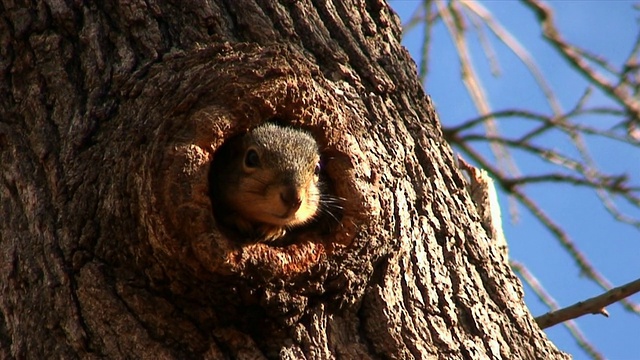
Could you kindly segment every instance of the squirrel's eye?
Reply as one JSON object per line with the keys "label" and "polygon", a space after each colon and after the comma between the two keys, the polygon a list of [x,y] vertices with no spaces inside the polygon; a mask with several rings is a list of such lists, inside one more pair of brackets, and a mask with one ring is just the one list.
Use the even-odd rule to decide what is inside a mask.
{"label": "squirrel's eye", "polygon": [[246,167],[253,168],[258,167],[260,164],[260,159],[258,154],[256,150],[252,149],[249,149],[246,153],[244,162]]}
{"label": "squirrel's eye", "polygon": [[319,162],[315,165],[314,172],[314,174],[317,175],[319,175],[321,170],[321,166]]}

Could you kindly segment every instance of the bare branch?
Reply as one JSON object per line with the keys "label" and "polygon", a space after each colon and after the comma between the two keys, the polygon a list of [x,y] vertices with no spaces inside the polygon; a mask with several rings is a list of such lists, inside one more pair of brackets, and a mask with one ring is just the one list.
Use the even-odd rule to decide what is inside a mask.
{"label": "bare branch", "polygon": [[[598,149],[587,147],[587,139],[609,139],[628,146],[630,150],[637,151],[640,145],[640,32],[620,70],[606,58],[568,43],[555,27],[552,11],[540,0],[522,0],[523,4],[535,12],[546,40],[590,85],[583,89],[575,89],[583,94],[569,111],[563,110],[556,96],[532,56],[498,20],[478,2],[454,0],[424,0],[423,7],[430,7],[430,18],[443,20],[456,49],[460,63],[461,77],[479,115],[460,124],[442,128],[447,140],[482,169],[486,170],[510,197],[508,201],[522,204],[556,239],[574,261],[582,273],[607,292],[613,286],[593,265],[565,230],[528,195],[529,185],[554,183],[591,188],[596,193],[604,207],[618,223],[626,223],[640,229],[640,218],[623,214],[626,205],[631,205],[633,211],[640,210],[640,185],[632,181],[633,177],[626,173],[609,174],[596,163],[590,152]],[[492,111],[480,77],[476,73],[468,42],[466,22],[470,22],[495,76],[499,62],[492,44],[487,37],[484,25],[523,62],[547,98],[551,111],[530,110],[523,108]],[[520,176],[513,157],[520,154],[542,160],[547,168],[532,174],[530,170]],[[584,350],[594,359],[603,358],[585,338],[573,321],[565,321],[565,325]],[[525,124],[507,136],[500,133],[499,125],[507,125],[507,121]],[[594,107],[590,102],[601,93],[613,99],[612,105]],[[640,315],[640,307],[628,299],[617,299],[627,311]],[[497,161],[480,152],[478,145],[488,144]],[[540,298],[545,298],[544,288],[530,280],[523,279],[533,285]],[[429,53],[430,42],[423,41],[423,56]],[[548,297],[545,302],[553,310],[558,306]],[[548,141],[559,136],[563,139],[562,145]],[[425,31],[431,41],[431,27]],[[421,71],[428,71],[428,67],[421,63]],[[424,25],[433,27],[435,20]]]}
{"label": "bare branch", "polygon": [[[612,288],[612,284],[602,275],[596,270],[565,232],[552,220],[531,200],[519,190],[515,188],[512,194],[526,207],[531,211],[533,215],[551,231],[560,242],[560,243],[575,261],[583,274],[600,286],[603,290],[608,290]],[[640,316],[640,307],[629,300],[622,299],[621,302],[626,309]]]}
{"label": "bare branch", "polygon": [[[626,61],[621,74],[620,78],[620,82],[617,86],[623,86],[625,85],[636,88],[636,95],[638,90],[637,88],[640,82],[640,66],[639,62],[640,54],[640,33],[638,33],[632,50]],[[636,80],[631,78],[635,72],[636,76]]]}
{"label": "bare branch", "polygon": [[[421,6],[417,7],[415,11],[412,14],[408,21],[406,22],[402,25],[404,34],[403,35],[411,31],[417,26],[423,22],[428,20],[429,19],[425,19],[425,15],[423,13],[423,9],[424,3],[423,6]],[[430,0],[425,0],[425,4],[428,1]]]}
{"label": "bare branch", "polygon": [[[538,281],[528,270],[523,264],[514,261],[510,261],[511,268],[527,283],[541,301],[551,309],[557,309],[558,305],[551,295],[547,293],[543,286]],[[582,349],[593,359],[604,359],[603,355],[598,352],[590,341],[586,339],[586,338],[577,325],[573,320],[566,320],[563,324],[569,331]]]}
{"label": "bare branch", "polygon": [[[499,62],[493,47],[491,43],[488,39],[485,33],[483,26],[484,19],[482,19],[477,16],[470,16],[469,18],[474,27],[476,33],[480,44],[490,65],[491,72],[493,76],[499,76],[501,72]],[[468,5],[466,2],[462,2],[463,5]],[[476,15],[472,12],[470,12],[471,15]]]}
{"label": "bare branch", "polygon": [[[518,187],[514,185],[511,189],[510,193],[535,216],[556,238],[574,260],[582,273],[597,284],[604,290],[608,290],[612,288],[611,283],[593,267],[586,257],[578,248],[565,231],[557,224],[533,201]],[[458,145],[462,150],[466,154],[477,163],[491,175],[497,183],[507,189],[502,182],[504,177],[499,171],[482,157],[478,152],[471,148],[466,143],[462,143]],[[640,315],[640,306],[628,300],[623,299],[621,302],[624,307],[631,312]]]}
{"label": "bare branch", "polygon": [[636,119],[640,119],[640,105],[637,100],[625,91],[623,87],[613,85],[603,76],[590,67],[575,46],[571,45],[562,38],[553,21],[553,13],[548,7],[538,0],[523,0],[521,1],[535,12],[542,25],[545,38],[553,45],[560,55],[564,57],[574,68],[588,79],[592,83],[601,89],[615,101],[621,104],[632,117]]}
{"label": "bare branch", "polygon": [[640,279],[636,280],[606,292],[600,295],[559,310],[549,312],[541,316],[536,317],[536,321],[542,329],[550,327],[562,322],[588,314],[601,314],[608,317],[605,307],[621,300],[633,294],[640,292]]}
{"label": "bare branch", "polygon": [[[541,127],[561,130],[562,132],[577,131],[587,134],[601,136],[627,144],[640,147],[640,142],[636,141],[630,141],[626,133],[619,134],[609,130],[604,130],[584,125],[570,123],[561,119],[568,119],[584,115],[601,115],[624,116],[623,112],[617,109],[601,107],[595,107],[586,109],[578,109],[559,117],[553,117],[539,113],[523,109],[509,109],[498,111],[471,119],[457,126],[451,127],[443,127],[446,136],[450,136],[472,128],[481,124],[489,118],[502,119],[506,120],[511,119],[526,119],[541,122]],[[520,141],[525,141],[537,135],[536,129],[520,138]]]}
{"label": "bare branch", "polygon": [[609,176],[603,176],[594,181],[565,174],[555,173],[548,173],[550,174],[523,176],[518,178],[506,179],[504,181],[504,186],[508,189],[514,186],[531,183],[548,182],[562,182],[574,185],[578,185],[596,188],[607,188],[607,190],[613,192],[626,193],[632,191],[640,191],[640,188],[633,188],[625,187],[624,185],[627,180],[627,175]]}
{"label": "bare branch", "polygon": [[460,2],[475,14],[480,17],[499,39],[522,61],[531,73],[546,97],[554,113],[559,114],[563,111],[557,98],[536,64],[534,60],[525,48],[512,36],[510,32],[505,29],[497,22],[494,19],[488,11],[477,2],[464,2]]}
{"label": "bare branch", "polygon": [[426,87],[425,81],[429,71],[430,49],[431,40],[432,36],[432,30],[436,19],[438,15],[437,12],[435,17],[433,13],[432,0],[424,0],[423,4],[422,6],[425,12],[425,19],[424,26],[422,47],[421,52],[421,56],[419,68],[419,73],[420,79]]}
{"label": "bare branch", "polygon": [[[442,18],[449,31],[457,51],[460,62],[462,79],[479,113],[485,115],[491,113],[491,111],[488,100],[481,82],[475,71],[464,33],[465,31],[463,24],[463,12],[458,8],[459,2],[455,1],[450,2],[448,6],[443,6],[440,0],[437,4]],[[491,148],[497,159],[499,164],[505,166],[511,174],[519,174],[518,170],[508,151],[501,146],[496,144],[491,144]],[[484,124],[488,135],[498,136],[499,132],[497,126],[494,120],[489,118]]]}

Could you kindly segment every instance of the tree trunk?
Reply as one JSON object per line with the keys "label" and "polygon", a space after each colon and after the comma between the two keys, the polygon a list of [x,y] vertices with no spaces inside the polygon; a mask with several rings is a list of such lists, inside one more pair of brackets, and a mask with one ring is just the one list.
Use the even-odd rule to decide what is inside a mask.
{"label": "tree trunk", "polygon": [[[98,2],[38,1],[29,7],[1,0],[0,23],[0,359],[83,358],[329,359],[386,358],[392,359],[465,358],[542,359],[565,358],[538,328],[523,303],[521,286],[482,226],[448,145],[444,142],[433,107],[424,94],[407,51],[401,47],[399,19],[382,1],[341,0],[308,2],[267,0],[151,1],[130,0]],[[332,224],[304,227],[287,246],[244,242],[221,233],[212,211],[209,172],[216,150],[228,139],[269,119],[310,131],[321,145],[330,192],[345,199]]]}

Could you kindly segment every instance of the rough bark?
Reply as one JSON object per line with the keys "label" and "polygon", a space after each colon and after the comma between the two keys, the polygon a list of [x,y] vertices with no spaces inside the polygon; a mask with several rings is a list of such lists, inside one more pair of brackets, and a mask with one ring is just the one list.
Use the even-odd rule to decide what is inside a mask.
{"label": "rough bark", "polygon": [[[464,358],[549,359],[566,357],[545,338],[523,304],[521,286],[483,229],[448,145],[444,142],[433,107],[422,91],[408,53],[401,47],[399,21],[383,1],[314,1],[236,0],[159,2],[131,0],[96,2],[39,1],[25,4],[2,0],[0,10],[0,358],[283,358],[287,359],[362,358]],[[335,223],[303,229],[287,247],[246,243],[220,233],[212,212],[208,180],[211,161],[224,141],[264,121],[273,120],[310,130],[321,144],[332,192],[346,199]]]}

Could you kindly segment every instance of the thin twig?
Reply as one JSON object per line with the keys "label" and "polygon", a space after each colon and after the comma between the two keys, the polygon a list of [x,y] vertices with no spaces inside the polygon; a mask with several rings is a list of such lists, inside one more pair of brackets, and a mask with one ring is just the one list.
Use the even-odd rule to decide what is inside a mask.
{"label": "thin twig", "polygon": [[411,15],[408,21],[406,22],[402,25],[403,31],[403,35],[406,34],[411,31],[415,27],[422,23],[422,22],[426,20],[422,12],[424,7],[420,6],[419,5]]}
{"label": "thin twig", "polygon": [[637,99],[633,98],[629,93],[625,92],[623,87],[613,85],[603,76],[590,67],[575,46],[571,45],[562,38],[553,21],[553,13],[548,7],[538,0],[522,0],[522,2],[534,11],[542,25],[544,36],[554,47],[572,66],[592,83],[601,89],[615,101],[622,105],[631,116],[640,120],[640,105]]}
{"label": "thin twig", "polygon": [[433,11],[432,0],[424,0],[422,6],[424,10],[425,14],[423,37],[421,52],[421,57],[419,67],[419,76],[422,84],[426,87],[426,83],[427,76],[429,72],[429,65],[431,49],[431,44],[432,30],[436,19],[432,17],[434,16]]}
{"label": "thin twig", "polygon": [[[617,134],[608,130],[603,130],[584,125],[574,124],[564,121],[558,121],[562,118],[568,119],[584,115],[601,115],[624,116],[623,112],[617,109],[602,107],[591,108],[575,110],[560,117],[555,118],[539,113],[522,109],[507,109],[476,117],[466,121],[459,125],[451,127],[443,127],[444,134],[455,134],[472,128],[481,124],[489,118],[502,119],[506,120],[511,119],[517,120],[522,119],[532,120],[540,122],[542,126],[565,131],[575,130],[586,134],[602,136],[614,140],[619,141],[634,146],[640,146],[640,142],[634,141],[630,141],[626,133],[622,134]],[[530,133],[528,133],[519,140],[524,141],[534,136]]]}
{"label": "thin twig", "polygon": [[[464,13],[460,10],[458,1],[451,1],[448,6],[444,6],[441,1],[437,1],[439,12],[452,38],[456,48],[461,68],[461,77],[469,93],[476,108],[480,114],[487,114],[491,113],[491,109],[481,82],[475,71],[465,36],[465,31],[463,23]],[[496,144],[490,144],[492,151],[495,155],[500,165],[505,167],[511,174],[520,174],[509,152],[500,145]],[[489,118],[484,124],[487,134],[494,136],[499,135],[499,131],[494,120]]]}
{"label": "thin twig", "polygon": [[[473,26],[478,37],[478,40],[484,52],[485,56],[489,62],[492,75],[496,77],[500,76],[501,72],[499,62],[495,51],[492,44],[487,37],[484,30],[482,24],[487,22],[472,12],[467,12],[467,13],[475,16],[468,16]],[[462,4],[468,6],[467,2],[462,2]]]}
{"label": "thin twig", "polygon": [[[579,250],[567,234],[532,201],[517,188],[515,188],[512,194],[526,207],[530,210],[534,216],[550,230],[560,242],[560,243],[575,261],[583,274],[600,286],[603,290],[608,290],[612,288],[612,284],[602,275],[597,271],[587,259],[585,255]],[[637,315],[640,315],[640,306],[634,303],[629,300],[623,299],[621,303],[625,309]]]}
{"label": "thin twig", "polygon": [[538,325],[543,329],[547,328],[571,319],[574,319],[587,314],[601,314],[608,317],[605,307],[621,300],[633,294],[640,292],[640,279],[636,280],[621,286],[610,290],[600,295],[559,310],[552,311],[540,316],[535,319]]}
{"label": "thin twig", "polygon": [[562,109],[558,100],[542,73],[539,69],[533,58],[523,46],[504,28],[497,22],[494,19],[490,12],[485,9],[482,5],[477,2],[462,2],[462,4],[475,14],[484,20],[486,24],[499,39],[520,59],[533,76],[535,80],[547,99],[554,113],[557,115],[561,113]]}
{"label": "thin twig", "polygon": [[[520,277],[524,282],[528,284],[538,298],[550,309],[557,309],[558,307],[557,303],[550,294],[548,294],[544,288],[532,274],[528,270],[523,264],[514,261],[510,261],[510,266]],[[567,320],[563,324],[575,339],[580,347],[593,359],[597,360],[604,359],[603,355],[599,353],[578,327],[577,323],[572,320]]]}

